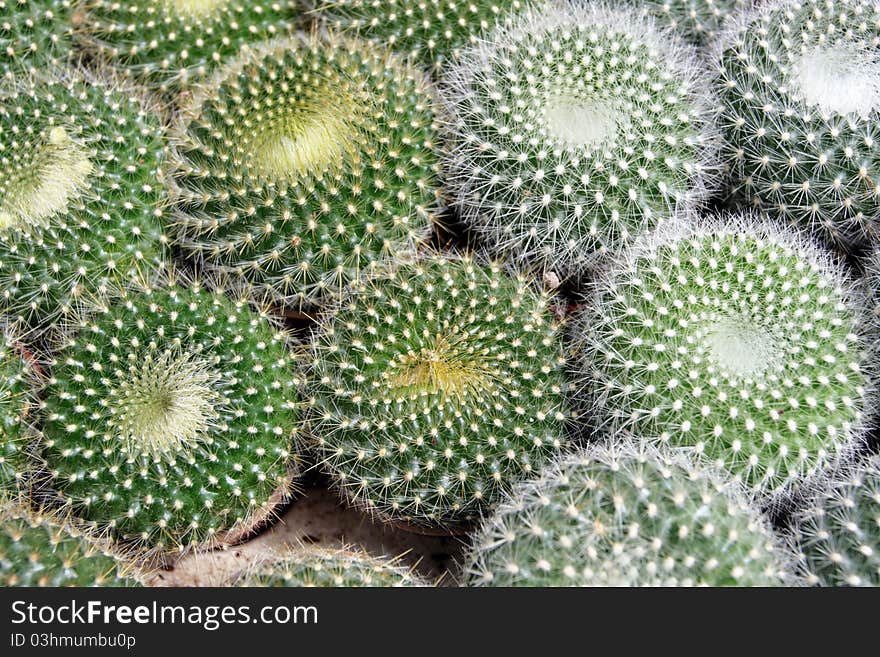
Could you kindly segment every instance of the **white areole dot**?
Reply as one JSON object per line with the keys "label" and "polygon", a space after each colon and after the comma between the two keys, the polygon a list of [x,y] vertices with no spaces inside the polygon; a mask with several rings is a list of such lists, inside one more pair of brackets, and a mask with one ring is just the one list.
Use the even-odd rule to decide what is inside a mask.
{"label": "white areole dot", "polygon": [[880,53],[852,47],[815,48],[796,59],[792,65],[793,81],[807,104],[818,108],[826,113],[856,114],[864,118],[880,106]]}

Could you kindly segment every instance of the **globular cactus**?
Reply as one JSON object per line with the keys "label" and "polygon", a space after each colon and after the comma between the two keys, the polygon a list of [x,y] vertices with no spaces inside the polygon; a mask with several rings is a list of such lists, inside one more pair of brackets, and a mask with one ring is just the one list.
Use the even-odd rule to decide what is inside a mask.
{"label": "globular cactus", "polygon": [[118,587],[140,586],[142,576],[133,564],[106,539],[83,530],[60,515],[39,515],[23,508],[4,503],[0,510],[0,586],[47,587],[75,586]]}
{"label": "globular cactus", "polygon": [[37,70],[48,65],[58,65],[69,56],[71,48],[71,38],[72,0],[0,0],[0,78]]}
{"label": "globular cactus", "polygon": [[880,456],[875,455],[856,465],[845,464],[826,485],[812,495],[804,509],[795,515],[795,533],[807,582],[824,586],[880,586]]}
{"label": "globular cactus", "polygon": [[617,445],[598,444],[560,460],[539,479],[521,484],[479,529],[464,563],[468,585],[483,586],[779,586],[797,582],[791,571],[792,555],[790,548],[774,535],[765,519],[749,505],[741,490],[716,471],[688,458],[683,451],[668,454],[618,438]]}
{"label": "globular cactus", "polygon": [[572,368],[578,390],[599,426],[613,431],[626,427],[638,438],[693,449],[742,481],[761,501],[778,502],[785,490],[798,485],[863,439],[875,402],[877,360],[863,296],[834,257],[797,232],[745,215],[707,219],[698,226],[663,231],[647,236],[621,256],[596,285],[572,329]]}
{"label": "globular cactus", "polygon": [[115,536],[157,551],[170,552],[204,544],[231,543],[268,519],[289,494],[296,463],[296,439],[299,431],[294,356],[285,343],[285,333],[274,326],[263,313],[254,312],[238,295],[229,300],[221,290],[210,292],[197,284],[187,290],[174,280],[169,287],[134,290],[83,320],[59,348],[44,390],[44,456],[54,487],[76,516],[112,530]]}
{"label": "globular cactus", "polygon": [[33,83],[18,79],[0,87],[0,313],[31,328],[41,330],[75,310],[88,298],[101,294],[108,284],[124,282],[161,261],[163,238],[159,218],[168,199],[159,175],[164,145],[161,126],[135,92],[106,76],[66,69],[53,71]]}
{"label": "globular cactus", "polygon": [[376,558],[358,549],[344,549],[336,550],[309,548],[260,560],[234,580],[233,585],[241,587],[400,587],[429,586],[413,570],[396,559]]}
{"label": "globular cactus", "polygon": [[386,44],[428,67],[436,69],[456,59],[462,48],[477,41],[497,23],[507,20],[529,3],[516,0],[471,0],[467,2],[452,0],[428,0],[417,2],[410,0],[313,0],[315,6],[311,13],[334,28],[356,33],[362,37]]}
{"label": "globular cactus", "polygon": [[642,14],[655,19],[659,24],[669,26],[685,36],[689,42],[699,46],[709,46],[723,31],[727,21],[735,19],[739,12],[751,6],[753,0],[641,0],[632,4],[639,6]]}
{"label": "globular cactus", "polygon": [[449,108],[446,163],[449,193],[465,220],[491,251],[542,265],[558,274],[580,274],[598,264],[607,254],[631,241],[635,236],[670,219],[676,206],[693,206],[713,184],[713,134],[706,86],[694,53],[669,32],[656,28],[631,11],[571,0],[526,10],[515,21],[495,29],[480,45],[466,51],[444,78],[444,94]]}
{"label": "globular cactus", "polygon": [[349,500],[384,519],[426,527],[449,526],[468,520],[491,505],[516,481],[534,474],[566,444],[565,424],[572,416],[563,397],[565,390],[561,324],[552,310],[552,296],[535,288],[526,276],[508,277],[497,265],[479,263],[470,258],[434,255],[386,269],[354,286],[342,305],[322,318],[310,375],[312,412],[310,432],[322,467]]}
{"label": "globular cactus", "polygon": [[302,10],[301,3],[295,0],[81,0],[76,13],[76,36],[81,44],[134,75],[137,80],[165,91],[178,92],[189,89],[192,83],[205,79],[224,59],[237,54],[242,47],[291,33],[297,28]]}
{"label": "globular cactus", "polygon": [[14,498],[23,488],[33,466],[32,442],[36,439],[35,420],[39,405],[37,394],[40,383],[40,368],[35,358],[17,335],[15,328],[4,328],[0,345],[0,498]]}
{"label": "globular cactus", "polygon": [[299,307],[324,303],[386,256],[413,248],[427,237],[437,199],[433,98],[421,74],[397,60],[380,46],[323,35],[299,36],[249,51],[223,71],[196,102],[179,134],[172,175],[177,187],[177,212],[172,218],[175,242],[184,252],[202,261],[205,267],[241,277],[276,304]]}
{"label": "globular cactus", "polygon": [[806,227],[839,248],[856,251],[875,235],[880,214],[880,81],[880,58],[875,54],[880,37],[880,5],[862,0],[774,0],[742,15],[737,24],[717,45],[717,77],[715,86],[720,99],[719,123],[724,135],[722,161],[729,174],[730,193],[784,221]]}

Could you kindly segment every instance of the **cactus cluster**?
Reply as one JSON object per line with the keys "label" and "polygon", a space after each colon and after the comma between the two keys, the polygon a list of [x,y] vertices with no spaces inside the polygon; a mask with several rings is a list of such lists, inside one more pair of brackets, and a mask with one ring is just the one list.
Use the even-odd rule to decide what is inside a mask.
{"label": "cactus cluster", "polygon": [[236,55],[243,47],[292,33],[298,26],[301,9],[297,0],[82,0],[77,7],[76,34],[79,42],[110,62],[129,71],[140,81],[163,90],[180,91],[205,78],[226,58]]}
{"label": "cactus cluster", "polygon": [[170,219],[176,244],[206,267],[244,278],[273,303],[298,307],[326,303],[384,258],[413,248],[427,237],[437,199],[433,98],[422,75],[375,45],[323,35],[299,36],[250,51],[224,69],[196,104],[177,138],[176,155],[172,163],[178,211]]}
{"label": "cactus cluster", "polygon": [[437,69],[456,58],[464,47],[477,42],[483,33],[523,8],[528,3],[517,0],[421,0],[417,2],[410,0],[315,0],[312,13],[333,28],[357,34],[364,38],[380,42],[432,69]]}
{"label": "cactus cluster", "polygon": [[485,586],[776,586],[793,583],[790,549],[775,537],[766,521],[750,505],[740,489],[714,471],[680,453],[666,455],[652,448],[618,439],[613,446],[599,444],[561,459],[538,480],[522,483],[479,530],[465,564],[470,584]]}
{"label": "cactus cluster", "polygon": [[701,200],[713,182],[712,131],[705,80],[693,53],[671,33],[654,27],[631,11],[580,2],[565,2],[526,10],[516,19],[496,28],[486,40],[468,50],[445,74],[443,91],[450,116],[447,134],[446,176],[452,198],[465,219],[490,250],[544,266],[560,274],[581,274],[642,233],[672,218],[676,205],[691,206]]}
{"label": "cactus cluster", "polygon": [[45,587],[78,586],[121,587],[139,586],[141,582],[138,572],[107,540],[82,530],[61,516],[41,516],[19,507],[4,504],[0,511],[0,586]]}
{"label": "cactus cluster", "polygon": [[187,289],[173,281],[166,287],[135,289],[80,321],[57,351],[44,392],[44,456],[54,486],[76,516],[112,530],[114,536],[165,552],[207,543],[230,542],[267,518],[288,495],[295,458],[298,418],[294,357],[285,344],[285,335],[264,314],[251,310],[245,301],[193,284]]}
{"label": "cactus cluster", "polygon": [[159,219],[167,199],[159,173],[164,145],[161,127],[136,92],[115,82],[109,75],[98,75],[79,70],[63,69],[30,83],[18,78],[0,86],[0,313],[33,329],[43,328],[63,315],[71,315],[87,298],[97,296],[109,283],[125,281],[160,261],[164,242]]}
{"label": "cactus cluster", "polygon": [[70,53],[71,43],[72,0],[0,0],[0,78],[10,78],[16,75],[37,70],[47,65],[57,65],[67,59]]}
{"label": "cactus cluster", "polygon": [[359,550],[342,549],[337,550],[309,548],[259,561],[234,580],[234,585],[241,587],[407,587],[428,585],[408,567],[393,559],[377,558]]}
{"label": "cactus cluster", "polygon": [[730,177],[730,192],[781,220],[809,228],[839,248],[857,250],[876,234],[880,210],[880,64],[876,51],[880,38],[880,5],[862,0],[774,0],[740,16],[737,26],[716,45],[718,70],[715,87],[720,99],[719,123],[725,137],[721,157]]}
{"label": "cactus cluster", "polygon": [[838,262],[806,238],[753,218],[730,216],[647,235],[624,254],[597,284],[572,330],[573,370],[580,391],[600,425],[614,432],[625,427],[639,439],[692,448],[742,480],[757,498],[767,501],[819,471],[862,439],[873,405],[871,381],[876,365],[863,299]]}
{"label": "cactus cluster", "polygon": [[325,316],[315,342],[310,394],[313,422],[310,432],[322,465],[349,500],[384,518],[424,525],[462,522],[490,506],[517,480],[535,473],[568,441],[563,430],[571,415],[563,397],[565,389],[561,326],[551,307],[552,299],[523,276],[508,276],[497,265],[476,263],[472,258],[432,255],[376,273],[355,287],[339,307]]}
{"label": "cactus cluster", "polygon": [[875,455],[859,464],[844,466],[827,485],[814,494],[805,508],[796,515],[795,533],[803,560],[806,581],[824,586],[880,586],[880,456]]}
{"label": "cactus cluster", "polygon": [[[306,464],[314,480],[390,531],[465,537],[464,585],[879,585],[878,456],[871,456],[880,372],[880,1],[868,0],[0,0],[0,583],[123,585],[134,571],[120,564],[171,563],[184,554],[241,543],[273,520],[295,492]],[[286,546],[230,580],[238,586],[426,586],[413,557],[375,558],[354,545],[331,550]]]}

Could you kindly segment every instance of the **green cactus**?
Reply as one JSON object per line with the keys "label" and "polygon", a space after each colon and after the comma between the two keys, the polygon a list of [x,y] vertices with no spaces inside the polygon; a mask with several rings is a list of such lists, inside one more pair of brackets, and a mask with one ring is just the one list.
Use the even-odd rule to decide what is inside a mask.
{"label": "green cactus", "polygon": [[161,90],[178,92],[209,76],[225,58],[236,55],[242,47],[292,33],[298,26],[301,8],[296,0],[120,0],[81,0],[76,21],[76,36],[83,45],[136,76],[139,81],[156,86]]}
{"label": "green cactus", "polygon": [[169,552],[197,545],[229,542],[267,519],[288,494],[296,458],[295,442],[298,430],[297,379],[292,369],[294,357],[285,342],[286,336],[261,313],[253,312],[242,299],[229,300],[221,291],[210,292],[197,284],[189,291],[172,281],[171,287],[131,292],[82,322],[58,352],[45,390],[44,455],[56,489],[78,517],[112,529],[116,537],[136,541],[148,548]]}
{"label": "green cactus", "polygon": [[636,438],[693,448],[744,482],[754,495],[768,502],[779,501],[785,489],[796,486],[860,441],[873,408],[872,392],[875,385],[876,356],[868,350],[874,338],[866,317],[864,300],[835,259],[798,233],[755,218],[731,216],[647,236],[622,256],[600,282],[573,327],[571,346],[576,386],[600,426],[612,430],[627,427]]}
{"label": "green cactus", "polygon": [[363,37],[386,44],[426,66],[436,69],[456,58],[462,48],[474,43],[497,23],[509,18],[528,3],[517,0],[471,0],[467,2],[452,0],[428,0],[416,2],[409,0],[312,0],[315,5],[312,14],[336,29],[354,32]]}
{"label": "green cactus", "polygon": [[0,0],[0,78],[37,70],[47,65],[61,64],[69,55],[72,41],[71,34],[72,0]]}
{"label": "green cactus", "polygon": [[634,3],[639,7],[642,14],[653,18],[663,25],[667,25],[683,34],[693,45],[704,46],[710,45],[723,32],[726,21],[735,19],[739,13],[751,6],[753,0],[641,0]]}
{"label": "green cactus", "polygon": [[719,122],[724,134],[722,161],[729,174],[729,191],[781,220],[806,227],[837,247],[857,251],[876,235],[880,214],[880,59],[875,52],[880,38],[880,5],[862,0],[773,0],[742,16],[734,30],[718,44],[716,90],[720,97]]}
{"label": "green cactus", "polygon": [[259,561],[234,580],[234,585],[241,587],[396,587],[429,586],[426,582],[398,560],[373,557],[359,550],[344,549],[336,550],[310,548]]}
{"label": "green cactus", "polygon": [[874,455],[860,464],[844,466],[827,485],[812,495],[806,507],[795,515],[795,534],[803,559],[802,563],[807,581],[824,586],[880,586],[880,456]]}
{"label": "green cactus", "polygon": [[565,361],[562,352],[560,322],[554,315],[549,294],[535,289],[525,276],[508,277],[497,265],[483,265],[467,257],[447,258],[436,254],[380,272],[357,285],[339,308],[324,316],[316,343],[311,375],[312,435],[322,466],[348,499],[385,519],[427,526],[449,525],[467,520],[494,503],[516,480],[533,474],[566,443],[564,426],[571,415],[563,398]]}
{"label": "green cactus", "polygon": [[252,50],[228,67],[197,102],[180,135],[172,176],[177,185],[178,213],[172,217],[175,243],[210,269],[242,277],[275,303],[298,307],[325,303],[387,256],[413,248],[427,237],[436,200],[433,98],[422,76],[376,45],[330,37],[302,35]]}
{"label": "green cactus", "polygon": [[168,197],[158,176],[164,146],[161,127],[135,93],[106,76],[75,70],[62,70],[32,84],[17,80],[0,87],[0,312],[34,329],[45,328],[78,308],[87,298],[97,296],[108,284],[125,281],[160,262],[163,240],[159,217]]}
{"label": "green cactus", "polygon": [[497,28],[483,42],[466,52],[444,77],[444,95],[449,106],[446,163],[449,192],[465,221],[493,253],[504,253],[563,275],[582,275],[639,234],[670,219],[676,206],[690,207],[700,202],[715,182],[708,92],[695,53],[669,32],[656,28],[632,11],[579,2],[562,2],[523,11],[516,21]]}
{"label": "green cactus", "polygon": [[465,569],[470,586],[774,586],[796,583],[789,564],[793,561],[789,548],[772,533],[767,522],[748,503],[741,490],[712,469],[690,460],[682,451],[669,455],[625,440],[613,446],[597,445],[562,459],[537,480],[522,483],[484,523],[466,557]]}
{"label": "green cactus", "polygon": [[39,402],[37,394],[40,383],[40,368],[34,356],[17,336],[16,329],[7,327],[3,332],[0,348],[0,499],[15,497],[24,487],[25,481],[33,465],[32,443],[36,438],[34,418],[38,410]]}
{"label": "green cactus", "polygon": [[47,587],[78,586],[117,587],[141,586],[141,574],[106,540],[83,531],[61,516],[41,516],[21,508],[4,503],[0,509],[0,586]]}

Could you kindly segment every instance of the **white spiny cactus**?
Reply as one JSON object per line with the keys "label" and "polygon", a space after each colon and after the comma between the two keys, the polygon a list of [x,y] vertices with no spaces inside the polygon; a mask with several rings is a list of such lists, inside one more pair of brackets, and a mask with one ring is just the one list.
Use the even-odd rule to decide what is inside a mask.
{"label": "white spiny cactus", "polygon": [[505,253],[563,274],[581,273],[643,232],[671,219],[677,206],[695,206],[714,184],[713,131],[707,82],[694,52],[669,31],[654,26],[633,11],[573,0],[525,9],[516,19],[498,27],[447,71],[442,89],[448,108],[446,170],[450,195],[467,223],[494,253]]}
{"label": "white spiny cactus", "polygon": [[710,219],[697,226],[667,230],[648,235],[621,256],[595,286],[572,330],[572,361],[579,392],[584,395],[598,425],[615,430],[626,427],[638,438],[694,449],[741,479],[758,497],[767,500],[819,470],[863,439],[875,402],[877,359],[864,296],[833,257],[798,233],[746,215]]}

